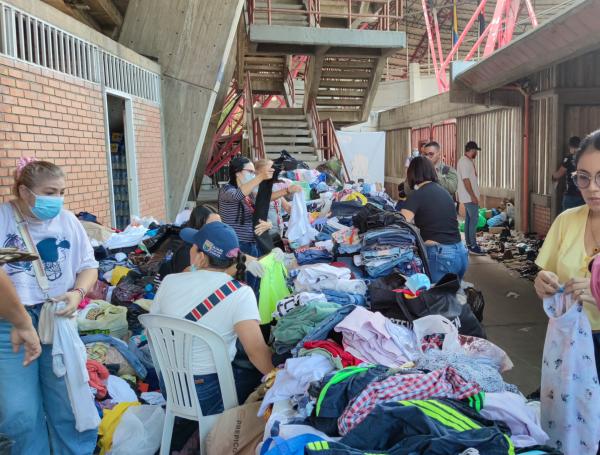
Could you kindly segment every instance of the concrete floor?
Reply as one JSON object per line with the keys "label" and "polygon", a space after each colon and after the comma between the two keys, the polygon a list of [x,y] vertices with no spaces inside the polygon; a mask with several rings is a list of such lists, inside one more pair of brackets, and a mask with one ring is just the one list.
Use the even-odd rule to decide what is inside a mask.
{"label": "concrete floor", "polygon": [[[540,384],[542,354],[548,319],[543,310],[540,299],[535,294],[532,282],[521,278],[501,264],[486,256],[484,257],[470,257],[470,265],[465,280],[474,284],[483,294],[486,303],[483,320],[489,339],[507,352],[514,364],[514,368],[504,374],[505,381],[516,384],[525,395],[539,388]],[[517,298],[506,297],[510,291],[520,294]]]}

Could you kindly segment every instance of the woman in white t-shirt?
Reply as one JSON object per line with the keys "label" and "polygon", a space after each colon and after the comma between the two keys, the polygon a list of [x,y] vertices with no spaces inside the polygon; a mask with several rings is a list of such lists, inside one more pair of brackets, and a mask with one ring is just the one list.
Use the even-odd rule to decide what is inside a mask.
{"label": "woman in white t-shirt", "polygon": [[[93,250],[83,227],[72,213],[64,209],[65,175],[59,167],[49,162],[21,159],[16,172],[13,192],[16,198],[10,203],[0,204],[0,248],[14,247],[24,251],[28,249],[15,220],[15,210],[20,211],[32,239],[38,251],[48,283],[48,297],[67,304],[58,316],[72,316],[87,292],[96,283],[98,263],[94,259]],[[3,319],[0,323],[0,432],[15,441],[11,454],[42,454],[53,453],[71,455],[92,454],[96,445],[97,429],[78,432],[65,378],[56,376],[53,371],[52,345],[43,345],[41,356],[25,369],[23,365],[23,352],[13,352],[10,335],[12,325]],[[41,311],[46,296],[37,280],[33,262],[5,264],[5,269],[37,330]]]}
{"label": "woman in white t-shirt", "polygon": [[[163,281],[154,300],[151,313],[187,319],[214,330],[223,337],[229,349],[239,402],[243,403],[251,392],[259,385],[261,376],[273,370],[272,354],[265,342],[259,324],[260,318],[256,298],[251,288],[241,282],[245,275],[245,256],[241,253],[238,238],[233,228],[221,222],[206,223],[200,230],[188,228],[181,231],[181,238],[192,245],[190,252],[191,271],[167,276]],[[206,344],[199,342],[193,346],[193,368],[199,400],[204,416],[223,412],[223,403],[215,367],[211,352]],[[252,365],[250,369],[235,360],[237,352],[236,343],[238,338]],[[210,305],[203,305],[208,300]]]}

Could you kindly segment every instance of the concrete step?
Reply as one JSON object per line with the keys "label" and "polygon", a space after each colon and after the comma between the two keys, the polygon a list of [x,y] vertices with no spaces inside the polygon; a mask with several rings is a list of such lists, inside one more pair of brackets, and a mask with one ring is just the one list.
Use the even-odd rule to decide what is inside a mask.
{"label": "concrete step", "polygon": [[362,97],[366,96],[366,91],[362,90],[344,89],[332,89],[328,88],[320,87],[318,91],[318,97],[324,96],[337,97]]}
{"label": "concrete step", "polygon": [[246,63],[281,63],[281,64],[285,63],[286,57],[284,56],[259,55],[253,54],[247,54],[244,59]]}
{"label": "concrete step", "polygon": [[300,122],[305,120],[305,117],[301,116],[291,115],[283,115],[261,114],[257,114],[261,119],[266,120],[279,120],[298,121]]}
{"label": "concrete step", "polygon": [[370,78],[372,74],[372,70],[354,69],[350,68],[348,69],[342,68],[338,68],[332,69],[327,67],[323,67],[322,76],[328,77],[349,78],[355,78],[366,79]]}
{"label": "concrete step", "polygon": [[267,17],[255,17],[254,23],[259,25],[278,25],[282,26],[303,27],[308,27],[309,23],[305,17],[303,20],[301,16],[298,20],[295,16],[283,16],[279,17],[274,14],[271,19],[270,24]]}
{"label": "concrete step", "polygon": [[281,128],[304,129],[308,129],[308,123],[305,118],[303,121],[293,121],[287,120],[283,121],[269,120],[262,118],[262,124],[263,128],[267,129],[276,128]]}
{"label": "concrete step", "polygon": [[334,99],[322,98],[318,97],[316,101],[318,106],[362,106],[365,102],[364,98],[344,98]]}
{"label": "concrete step", "polygon": [[360,60],[356,61],[350,60],[346,60],[326,59],[323,65],[327,67],[340,68],[368,69],[373,69],[376,63],[376,61],[365,60],[365,61]]}
{"label": "concrete step", "polygon": [[264,142],[266,145],[269,144],[312,144],[312,137],[302,137],[280,136],[263,136]]}
{"label": "concrete step", "polygon": [[281,144],[279,145],[265,145],[265,152],[272,153],[279,153],[284,149],[291,153],[315,153],[315,148],[311,146],[301,145],[294,145],[290,146]]}
{"label": "concrete step", "polygon": [[[294,0],[290,1],[279,0],[271,3],[271,9],[282,9],[297,10],[301,11],[306,9],[303,5],[298,2]],[[269,4],[265,1],[256,1],[256,8],[267,8]],[[256,11],[255,14],[259,14]]]}
{"label": "concrete step", "polygon": [[264,115],[262,114],[271,115],[293,115],[300,116],[300,115],[304,116],[304,112],[303,109],[297,108],[256,108],[254,112],[258,115]]}
{"label": "concrete step", "polygon": [[266,136],[271,136],[284,135],[290,137],[299,137],[310,136],[310,131],[306,128],[265,128],[263,122],[263,134],[266,138]]}
{"label": "concrete step", "polygon": [[361,80],[359,81],[348,81],[331,78],[323,77],[320,82],[320,87],[329,88],[368,88],[368,81]]}

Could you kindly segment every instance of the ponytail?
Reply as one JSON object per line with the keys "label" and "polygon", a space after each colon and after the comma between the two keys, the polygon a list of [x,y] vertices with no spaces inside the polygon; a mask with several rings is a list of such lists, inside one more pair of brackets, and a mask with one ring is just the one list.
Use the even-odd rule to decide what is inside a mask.
{"label": "ponytail", "polygon": [[240,251],[237,256],[236,261],[236,270],[235,279],[239,281],[245,281],[246,279],[246,261],[247,259],[245,254],[244,254]]}

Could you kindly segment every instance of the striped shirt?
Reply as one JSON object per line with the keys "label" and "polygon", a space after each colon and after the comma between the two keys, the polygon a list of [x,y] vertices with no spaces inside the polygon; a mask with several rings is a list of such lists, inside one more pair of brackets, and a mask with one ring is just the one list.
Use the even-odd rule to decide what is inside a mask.
{"label": "striped shirt", "polygon": [[219,213],[223,222],[232,227],[236,233],[240,242],[256,242],[253,226],[252,212],[246,201],[246,197],[240,189],[230,184],[226,184],[219,191],[218,201]]}

